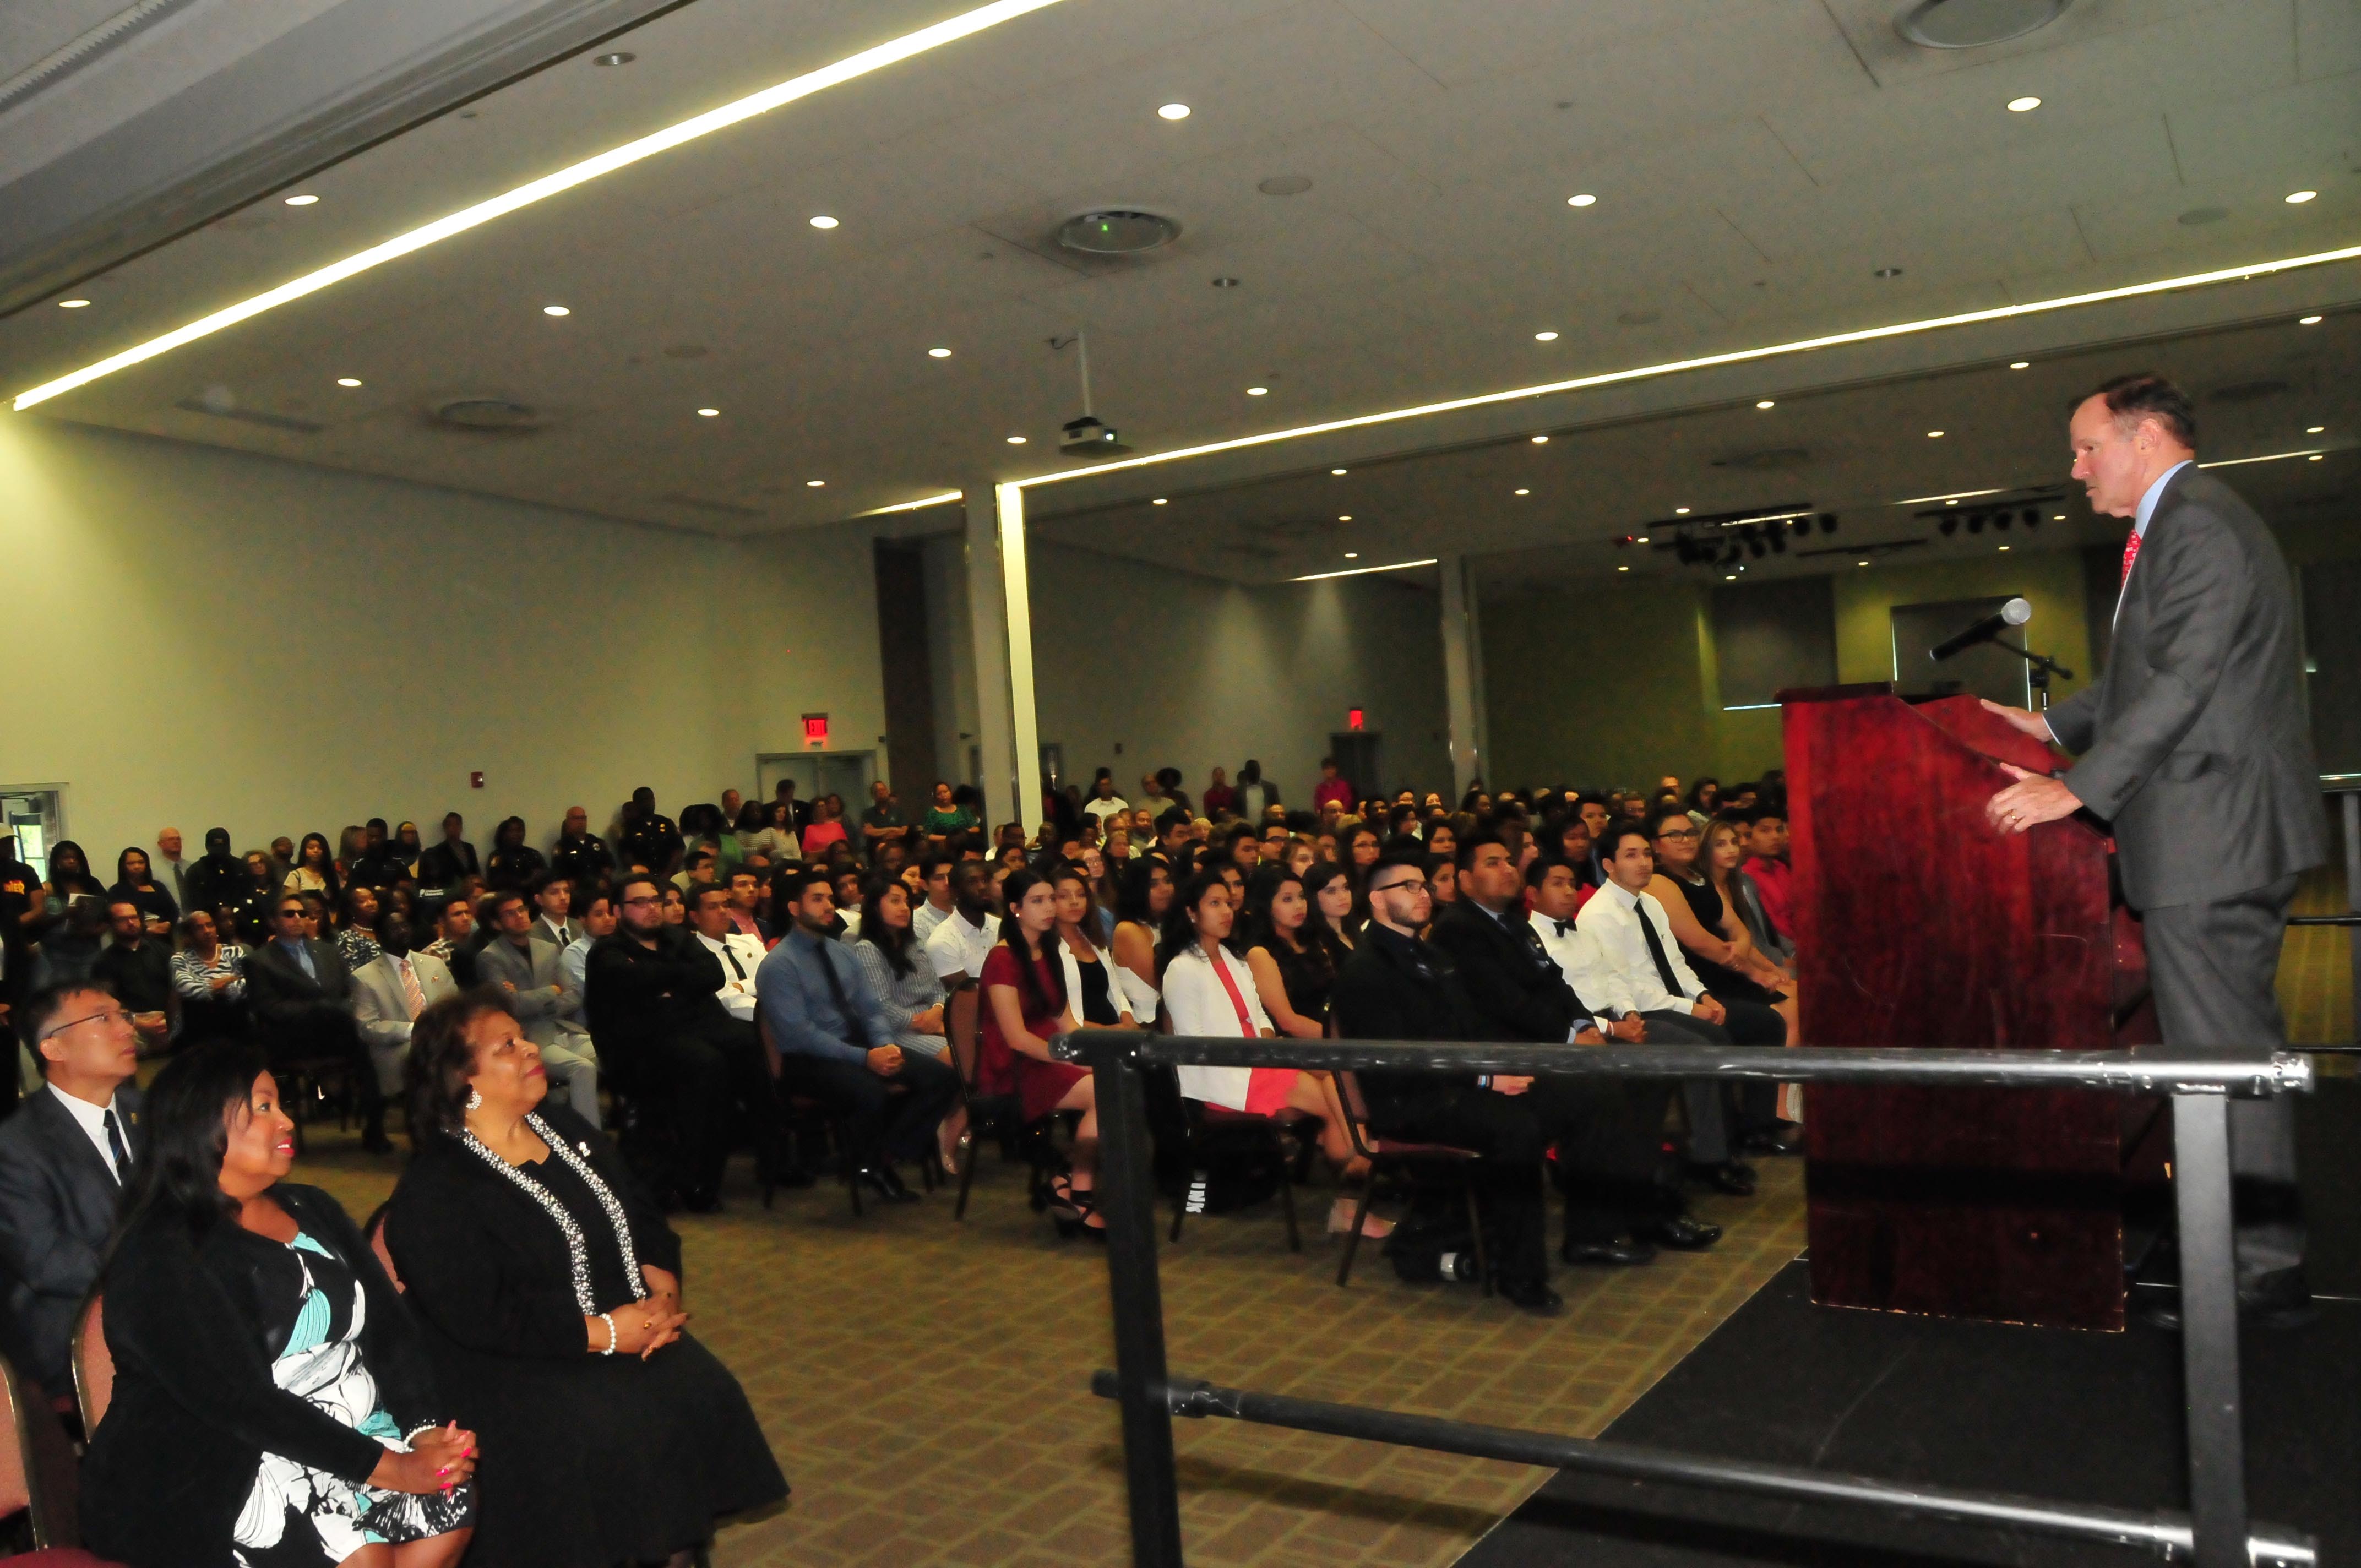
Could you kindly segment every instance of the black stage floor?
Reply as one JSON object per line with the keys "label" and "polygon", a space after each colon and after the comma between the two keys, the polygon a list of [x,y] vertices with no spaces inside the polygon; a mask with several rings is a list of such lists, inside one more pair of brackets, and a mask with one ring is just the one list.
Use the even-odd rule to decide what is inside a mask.
{"label": "black stage floor", "polygon": [[[2140,1324],[2117,1336],[1814,1308],[1803,1262],[1788,1267],[1607,1431],[1609,1439],[1877,1476],[2134,1508],[2186,1507],[2178,1337]],[[2327,1565],[2361,1563],[2361,1216],[2352,1150],[2361,1146],[2361,1082],[2331,1079],[2301,1108],[2312,1284],[2323,1297],[2319,1321],[2293,1332],[2250,1331],[2243,1343],[2250,1500],[2255,1518],[2312,1533]],[[1795,1505],[1563,1474],[1461,1558],[1461,1568],[1726,1568],[1759,1564],[1891,1568],[1954,1563],[2036,1565],[2154,1562],[2151,1555],[1927,1521],[1894,1522],[1860,1509]],[[1773,1524],[1806,1531],[1800,1541],[1763,1533]]]}

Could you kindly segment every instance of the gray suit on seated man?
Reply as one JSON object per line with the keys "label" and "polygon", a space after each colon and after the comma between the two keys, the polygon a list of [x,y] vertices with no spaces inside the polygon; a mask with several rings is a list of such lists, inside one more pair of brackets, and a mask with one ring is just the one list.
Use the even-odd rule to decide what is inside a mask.
{"label": "gray suit on seated man", "polygon": [[82,982],[35,992],[18,1012],[22,1036],[49,1081],[0,1126],[0,1348],[51,1397],[71,1394],[71,1349],[76,1316],[96,1280],[122,1189],[142,1146],[139,1092],[133,1084],[139,1038],[123,1004],[102,985]]}
{"label": "gray suit on seated man", "polygon": [[420,1012],[460,990],[446,963],[429,953],[411,950],[409,931],[400,920],[384,920],[377,932],[381,955],[352,974],[352,992],[356,1022],[369,1054],[379,1091],[390,1098],[400,1096],[412,1025]]}
{"label": "gray suit on seated man", "polygon": [[578,1028],[580,996],[567,986],[561,964],[564,948],[539,937],[547,927],[537,923],[525,897],[513,892],[494,895],[493,936],[478,956],[478,974],[484,983],[502,987],[526,1035],[538,1047],[551,1080],[564,1088],[570,1108],[598,1126],[597,1058],[586,1031]]}

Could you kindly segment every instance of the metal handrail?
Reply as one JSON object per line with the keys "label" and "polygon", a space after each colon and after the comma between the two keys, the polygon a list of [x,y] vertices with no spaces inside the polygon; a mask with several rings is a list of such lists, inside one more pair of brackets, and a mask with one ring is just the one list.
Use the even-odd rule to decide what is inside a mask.
{"label": "metal handrail", "polygon": [[[2301,1053],[2255,1047],[2103,1051],[1803,1048],[1748,1053],[1705,1047],[1614,1048],[1487,1042],[1391,1042],[1159,1036],[1145,1032],[1093,1030],[1057,1036],[1051,1054],[1092,1067],[1101,1135],[1098,1205],[1105,1215],[1116,1369],[1093,1375],[1093,1388],[1120,1405],[1135,1568],[1183,1568],[1171,1423],[1174,1415],[1220,1415],[1428,1448],[1627,1475],[1698,1486],[1853,1503],[1907,1517],[1976,1519],[2085,1541],[2132,1541],[2204,1568],[2306,1568],[2317,1560],[2308,1536],[2250,1523],[2246,1498],[2227,1122],[2228,1100],[2309,1091],[2314,1078]],[[1166,1364],[1143,1068],[1162,1065],[1262,1066],[1325,1069],[1574,1074],[1589,1077],[1770,1079],[1804,1081],[2091,1090],[2174,1097],[2174,1190],[2180,1237],[2183,1370],[2191,1507],[2187,1516],[1924,1486],[1497,1429],[1212,1386],[1170,1376]]]}

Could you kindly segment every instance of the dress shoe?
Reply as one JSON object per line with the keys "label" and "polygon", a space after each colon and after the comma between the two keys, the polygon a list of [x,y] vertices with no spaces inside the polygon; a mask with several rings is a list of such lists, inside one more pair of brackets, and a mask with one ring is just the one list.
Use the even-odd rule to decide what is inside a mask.
{"label": "dress shoe", "polygon": [[1688,1179],[1731,1196],[1750,1197],[1755,1194],[1757,1175],[1752,1168],[1741,1161],[1733,1159],[1718,1164],[1692,1163],[1686,1171]]}
{"label": "dress shoe", "polygon": [[1681,1215],[1642,1223],[1634,1226],[1633,1234],[1637,1240],[1654,1243],[1676,1251],[1702,1251],[1714,1245],[1723,1235],[1723,1227]]}
{"label": "dress shoe", "polygon": [[[2274,1330],[2287,1330],[2304,1326],[2315,1321],[2319,1314],[2301,1267],[2272,1272],[2242,1285],[2237,1291],[2238,1318],[2242,1326],[2250,1325]],[[2182,1326],[2180,1294],[2176,1291],[2157,1294],[2157,1299],[2140,1308],[2136,1315],[2152,1326],[2178,1333]]]}
{"label": "dress shoe", "polygon": [[1749,1134],[1741,1141],[1741,1151],[1747,1155],[1779,1157],[1801,1156],[1805,1151],[1804,1129],[1800,1124],[1782,1121],[1773,1128]]}
{"label": "dress shoe", "polygon": [[861,1168],[854,1173],[853,1181],[881,1200],[889,1202],[916,1202],[918,1195],[910,1190],[890,1165]]}
{"label": "dress shoe", "polygon": [[1541,1317],[1556,1317],[1564,1312],[1563,1298],[1551,1288],[1544,1278],[1510,1283],[1503,1280],[1497,1288],[1501,1299],[1522,1310]]}
{"label": "dress shoe", "polygon": [[1656,1255],[1655,1247],[1644,1242],[1577,1242],[1569,1240],[1561,1247],[1561,1259],[1567,1265],[1598,1266],[1635,1266],[1652,1262]]}

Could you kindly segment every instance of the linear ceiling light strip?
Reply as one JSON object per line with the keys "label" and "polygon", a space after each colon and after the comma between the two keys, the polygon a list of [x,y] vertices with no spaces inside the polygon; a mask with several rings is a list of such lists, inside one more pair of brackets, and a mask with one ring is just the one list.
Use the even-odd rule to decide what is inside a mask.
{"label": "linear ceiling light strip", "polygon": [[1300,576],[1290,579],[1295,582],[1308,582],[1394,571],[1438,565],[1438,558],[1430,557],[1399,562],[1386,565],[1354,568]]}
{"label": "linear ceiling light strip", "polygon": [[2312,254],[2041,301],[1965,313],[1631,368],[1297,427],[1038,476],[1016,483],[1032,488],[1334,433],[1617,384],[1944,329],[1999,321],[2167,292],[2361,258],[2361,245]]}
{"label": "linear ceiling light strip", "polygon": [[1060,0],[998,0],[763,90],[609,150],[375,246],[14,397],[14,407],[20,411],[124,368],[137,364],[388,262],[664,151],[829,88],[1050,5]]}

